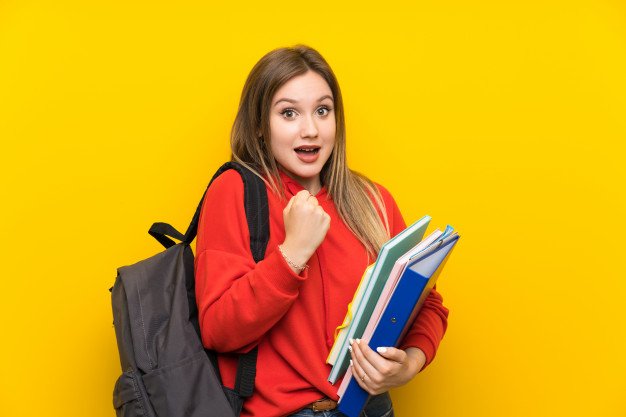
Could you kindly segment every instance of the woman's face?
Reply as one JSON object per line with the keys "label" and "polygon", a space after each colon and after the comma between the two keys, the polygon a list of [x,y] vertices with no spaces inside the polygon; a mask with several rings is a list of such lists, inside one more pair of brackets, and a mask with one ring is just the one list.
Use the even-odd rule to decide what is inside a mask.
{"label": "woman's face", "polygon": [[270,145],[271,151],[278,164],[285,172],[313,194],[317,194],[321,187],[320,174],[322,168],[330,156],[334,148],[336,128],[333,96],[329,86],[322,76],[311,70],[304,74],[291,79],[278,90],[272,99],[270,113]]}

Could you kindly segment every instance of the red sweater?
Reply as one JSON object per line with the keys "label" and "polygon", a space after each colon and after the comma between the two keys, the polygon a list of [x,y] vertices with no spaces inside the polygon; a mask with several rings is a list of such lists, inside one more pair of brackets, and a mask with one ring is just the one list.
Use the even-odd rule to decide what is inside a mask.
{"label": "red sweater", "polygon": [[[244,208],[243,182],[237,172],[229,170],[214,181],[207,194],[201,213],[197,241],[196,272],[196,292],[203,345],[220,353],[219,364],[224,384],[233,388],[236,371],[236,352],[245,352],[258,345],[258,360],[254,395],[245,402],[242,416],[281,416],[291,413],[320,398],[327,396],[336,400],[338,384],[331,385],[327,380],[331,367],[325,363],[333,343],[334,331],[342,322],[365,268],[371,263],[364,247],[341,220],[332,201],[328,198],[325,187],[316,196],[321,206],[331,217],[330,228],[324,240],[308,262],[309,268],[298,276],[291,270],[276,247],[285,240],[283,210],[290,198],[304,188],[281,172],[287,200],[282,200],[268,188],[270,236],[264,260],[255,265],[249,247],[249,235]],[[433,358],[446,328],[448,311],[442,304],[442,298],[436,291],[432,291],[400,348],[414,346],[423,350],[429,363]],[[406,227],[397,205],[387,190],[378,185],[383,197],[392,235],[396,235]]]}

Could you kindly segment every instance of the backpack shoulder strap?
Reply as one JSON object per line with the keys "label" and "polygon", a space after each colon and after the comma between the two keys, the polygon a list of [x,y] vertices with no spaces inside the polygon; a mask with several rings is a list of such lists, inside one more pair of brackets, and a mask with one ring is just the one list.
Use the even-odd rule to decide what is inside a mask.
{"label": "backpack shoulder strap", "polygon": [[204,193],[191,222],[184,236],[184,242],[191,243],[196,236],[200,214],[203,202],[209,187],[215,179],[224,172],[230,169],[234,169],[241,175],[244,185],[244,203],[247,221],[250,234],[250,244],[253,257],[256,263],[264,258],[265,252],[269,238],[269,216],[266,186],[262,179],[240,164],[232,161],[226,163],[220,167],[214,175]]}
{"label": "backpack shoulder strap", "polygon": [[[244,205],[249,231],[251,252],[256,263],[264,258],[269,238],[269,213],[266,187],[263,180],[239,163],[230,161],[221,166],[214,175],[205,191],[192,220],[182,240],[188,244],[196,237],[200,214],[205,196],[212,182],[224,172],[230,169],[234,169],[241,175],[244,185]],[[258,349],[256,347],[247,353],[239,356],[236,380],[234,388],[239,397],[246,398],[252,395],[254,387]]]}

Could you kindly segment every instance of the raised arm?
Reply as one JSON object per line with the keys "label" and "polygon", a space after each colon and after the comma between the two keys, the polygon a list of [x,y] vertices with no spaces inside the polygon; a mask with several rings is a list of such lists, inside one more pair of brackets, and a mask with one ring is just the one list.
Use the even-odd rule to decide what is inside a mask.
{"label": "raised arm", "polygon": [[[328,216],[317,208],[316,199],[304,193],[294,196],[284,211],[284,222],[287,230],[282,254],[275,244],[268,244],[265,259],[255,264],[250,251],[250,240],[244,207],[243,181],[235,171],[227,171],[214,181],[207,194],[200,218],[197,246],[196,269],[196,294],[202,339],[205,346],[220,352],[245,352],[254,347],[265,333],[269,331],[284,315],[298,297],[300,285],[307,279],[307,272],[298,270],[286,262],[285,255],[294,264],[305,264],[323,239],[328,228]],[[309,236],[307,243],[302,243],[301,236]]]}

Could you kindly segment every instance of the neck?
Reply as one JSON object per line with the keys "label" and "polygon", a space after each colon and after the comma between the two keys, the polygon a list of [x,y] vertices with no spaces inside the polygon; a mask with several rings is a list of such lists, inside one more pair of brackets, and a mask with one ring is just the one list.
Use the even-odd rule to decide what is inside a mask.
{"label": "neck", "polygon": [[320,175],[318,175],[312,178],[301,178],[293,175],[285,170],[280,170],[290,178],[295,181],[301,186],[308,191],[313,195],[317,195],[320,191],[322,187]]}

